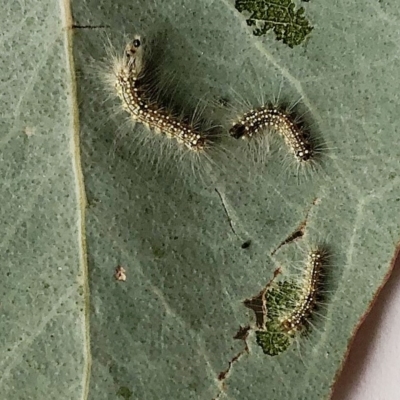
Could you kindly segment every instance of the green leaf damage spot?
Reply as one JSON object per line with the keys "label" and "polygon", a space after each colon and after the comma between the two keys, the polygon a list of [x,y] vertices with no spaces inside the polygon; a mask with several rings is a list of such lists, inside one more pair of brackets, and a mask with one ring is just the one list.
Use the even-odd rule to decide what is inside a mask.
{"label": "green leaf damage spot", "polygon": [[281,322],[281,317],[286,313],[293,308],[293,304],[298,300],[302,289],[292,281],[282,281],[267,290],[265,295],[265,299],[267,310],[265,325],[262,330],[257,330],[256,333],[257,344],[262,348],[264,353],[273,356],[277,355],[288,349],[292,342],[294,334],[290,334],[283,329]]}
{"label": "green leaf damage spot", "polygon": [[252,13],[246,21],[249,26],[257,26],[252,33],[256,36],[265,35],[268,31],[273,30],[277,40],[281,40],[291,48],[302,43],[313,29],[309,22],[304,15],[305,8],[301,7],[295,12],[295,4],[290,0],[235,0],[235,8],[240,12],[246,11]]}

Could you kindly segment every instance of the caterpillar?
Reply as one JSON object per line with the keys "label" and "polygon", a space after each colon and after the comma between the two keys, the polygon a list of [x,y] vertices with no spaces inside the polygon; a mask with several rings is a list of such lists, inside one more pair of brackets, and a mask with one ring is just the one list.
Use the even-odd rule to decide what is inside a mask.
{"label": "caterpillar", "polygon": [[141,38],[137,35],[133,40],[127,43],[122,57],[115,59],[113,67],[114,84],[116,92],[122,103],[123,109],[128,112],[132,120],[144,124],[151,130],[162,134],[169,139],[174,139],[181,145],[191,152],[198,153],[204,152],[210,143],[205,134],[199,131],[195,126],[177,118],[170,112],[153,100],[153,95],[148,93],[149,87],[143,83],[143,77],[145,74],[145,66],[143,58],[143,47]]}
{"label": "caterpillar", "polygon": [[293,334],[298,331],[302,330],[307,319],[311,315],[321,293],[322,281],[322,274],[328,254],[323,250],[317,249],[309,251],[308,259],[304,276],[303,281],[300,286],[300,290],[294,303],[294,307],[287,313],[281,317],[281,327],[289,334]]}
{"label": "caterpillar", "polygon": [[323,278],[327,263],[328,257],[328,253],[326,248],[318,247],[309,251],[304,273],[300,280],[283,280],[271,286],[267,291],[265,295],[265,299],[267,311],[265,325],[256,330],[256,338],[258,345],[262,348],[264,353],[271,356],[275,356],[287,350],[292,343],[297,333],[306,331],[317,305],[323,300],[323,295],[325,283]]}
{"label": "caterpillar", "polygon": [[251,140],[261,135],[266,131],[272,130],[280,134],[284,139],[290,151],[294,156],[297,161],[303,163],[312,160],[315,154],[314,144],[310,137],[294,119],[290,114],[281,109],[276,106],[271,105],[250,110],[238,121],[230,128],[230,135],[236,139],[241,138]]}

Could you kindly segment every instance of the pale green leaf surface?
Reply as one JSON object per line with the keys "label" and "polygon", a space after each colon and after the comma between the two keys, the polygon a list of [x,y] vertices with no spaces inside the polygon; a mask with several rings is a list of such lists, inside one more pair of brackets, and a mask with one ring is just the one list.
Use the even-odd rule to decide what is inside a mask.
{"label": "pale green leaf surface", "polygon": [[[360,7],[343,1],[327,5],[311,1],[306,12],[315,27],[306,46],[289,50],[271,37],[255,38],[231,1],[73,1],[74,24],[111,27],[105,30],[115,44],[122,35],[138,32],[159,39],[165,55],[161,69],[178,73],[180,102],[201,97],[211,100],[228,96],[232,88],[248,99],[276,95],[284,77],[283,96],[294,102],[301,96],[316,129],[334,150],[322,173],[299,185],[295,176],[281,173],[282,161],[278,155],[249,178],[244,163],[214,172],[213,186],[193,177],[179,179],[172,169],[155,173],[148,160],[132,155],[128,137],[114,145],[115,133],[123,119],[109,118],[101,83],[93,79],[93,61],[105,57],[104,29],[75,29],[74,44],[78,81],[83,169],[89,205],[86,214],[91,305],[90,330],[93,362],[88,397],[83,388],[87,363],[83,305],[78,278],[83,268],[79,255],[81,246],[75,165],[70,143],[73,135],[68,71],[58,8],[15,10],[3,19],[12,37],[1,43],[9,57],[3,60],[6,76],[2,81],[5,112],[2,163],[5,179],[3,219],[7,227],[3,245],[10,274],[3,279],[4,341],[1,391],[5,398],[64,398],[117,399],[213,399],[221,389],[217,376],[244,345],[232,338],[240,326],[255,321],[241,301],[260,292],[284,257],[270,258],[270,252],[300,225],[311,206],[307,222],[308,239],[328,241],[333,253],[331,292],[324,319],[305,342],[274,358],[264,355],[252,335],[248,340],[250,352],[234,365],[225,383],[227,399],[319,399],[327,397],[354,329],[389,270],[399,230],[399,156],[396,120],[399,88],[397,54],[397,2],[382,5],[371,1]],[[24,12],[31,12],[35,28],[28,32],[15,29]],[[127,282],[116,282],[112,276],[118,263],[127,269]],[[7,82],[8,77],[22,77],[19,90]],[[26,139],[22,133],[30,123],[37,133]],[[244,250],[240,244],[251,238],[251,248]],[[232,230],[224,208],[230,215],[236,234]],[[214,188],[223,195],[225,206]]]}
{"label": "pale green leaf surface", "polygon": [[[279,174],[283,161],[277,157],[250,179],[241,178],[236,171],[247,166],[232,165],[231,172],[216,172],[216,185],[205,186],[193,178],[184,183],[186,191],[180,189],[173,173],[154,174],[148,164],[131,155],[128,137],[115,149],[112,142],[121,119],[105,121],[100,97],[94,89],[102,84],[89,78],[80,80],[81,117],[86,185],[89,198],[97,201],[88,212],[88,241],[91,273],[93,365],[90,396],[94,399],[112,399],[120,386],[129,386],[135,399],[211,399],[219,393],[218,375],[243,345],[232,338],[239,326],[247,324],[254,317],[240,303],[247,297],[257,294],[272,276],[275,266],[268,254],[304,220],[313,200],[319,199],[308,216],[307,230],[310,240],[327,240],[333,252],[331,292],[324,320],[306,341],[275,358],[268,358],[255,343],[254,336],[249,339],[250,353],[235,363],[227,380],[227,399],[321,399],[327,396],[356,325],[366,310],[389,268],[399,230],[398,219],[399,150],[395,143],[398,135],[396,121],[399,86],[397,56],[396,4],[382,6],[372,1],[360,7],[343,2],[326,5],[316,2],[307,6],[307,13],[315,28],[306,46],[290,50],[268,37],[263,41],[254,37],[230,1],[183,1],[163,2],[90,2],[74,4],[74,17],[78,25],[108,25],[107,34],[113,43],[123,48],[122,34],[141,33],[160,41],[165,55],[160,69],[177,72],[184,102],[191,97],[211,99],[228,96],[231,87],[245,98],[276,95],[283,79],[283,96],[294,102],[301,96],[316,129],[333,149],[324,172],[299,186],[293,176]],[[84,78],[90,77],[90,58],[104,58],[104,36],[100,30],[78,30],[75,40],[77,64]],[[112,282],[111,276],[114,266],[120,263],[128,269],[128,281],[123,285]],[[238,236],[233,234],[215,187],[222,193]],[[249,250],[242,250],[239,246],[247,239],[253,240]]]}
{"label": "pale green leaf surface", "polygon": [[1,296],[0,311],[1,318],[0,375],[0,398],[6,400],[49,399],[77,399],[82,397],[87,368],[84,311],[81,254],[81,238],[79,232],[80,213],[77,200],[77,189],[72,142],[73,136],[71,100],[71,80],[65,49],[65,32],[62,28],[60,3],[54,2],[15,1],[3,3],[0,19],[1,33],[0,41],[1,61],[1,161],[0,165],[2,181],[0,223],[2,230],[1,250],[2,260],[0,287]]}

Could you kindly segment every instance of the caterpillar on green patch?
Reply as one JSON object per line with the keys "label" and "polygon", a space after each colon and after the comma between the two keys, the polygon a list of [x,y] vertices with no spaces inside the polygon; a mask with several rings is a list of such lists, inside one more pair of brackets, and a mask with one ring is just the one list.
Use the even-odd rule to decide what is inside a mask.
{"label": "caterpillar on green patch", "polygon": [[322,275],[323,277],[323,269],[326,265],[327,257],[327,252],[322,249],[316,249],[309,252],[308,258],[303,278],[299,288],[300,289],[296,300],[294,301],[293,308],[283,315],[280,319],[281,325],[284,331],[291,335],[303,329],[307,320],[311,315],[321,295],[321,291],[323,284]]}
{"label": "caterpillar on green patch", "polygon": [[325,282],[324,278],[329,256],[328,251],[324,248],[318,247],[308,252],[308,258],[301,279],[297,280],[285,280],[272,284],[265,293],[266,315],[264,325],[259,327],[256,331],[256,338],[257,342],[262,348],[264,353],[273,356],[280,354],[289,348],[298,333],[306,333],[308,329],[312,325],[310,321],[317,307],[323,300]]}

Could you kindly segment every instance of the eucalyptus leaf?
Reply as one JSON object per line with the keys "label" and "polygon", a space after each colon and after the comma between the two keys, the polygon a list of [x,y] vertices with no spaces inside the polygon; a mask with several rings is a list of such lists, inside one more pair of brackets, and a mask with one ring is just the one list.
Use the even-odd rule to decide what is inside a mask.
{"label": "eucalyptus leaf", "polygon": [[88,338],[85,298],[87,279],[85,264],[84,236],[81,228],[83,208],[82,192],[79,188],[79,152],[75,146],[78,131],[74,127],[73,111],[76,100],[72,90],[72,77],[67,54],[67,39],[64,14],[58,2],[15,1],[3,3],[0,19],[1,33],[1,91],[2,95],[1,140],[2,147],[0,168],[2,177],[0,223],[2,230],[2,268],[0,313],[1,317],[0,399],[82,399],[89,371],[90,352]]}
{"label": "eucalyptus leaf", "polygon": [[[3,278],[1,282],[2,344],[0,396],[5,399],[214,399],[327,399],[354,331],[390,270],[399,233],[399,162],[397,110],[399,88],[397,54],[399,12],[396,2],[365,4],[308,2],[306,15],[314,28],[306,44],[290,48],[270,35],[256,37],[231,0],[127,1],[72,1],[72,22],[60,5],[21,0],[4,5],[2,47],[2,174]],[[114,114],[107,92],[97,72],[103,68],[109,42],[122,53],[126,39],[139,31],[160,55],[158,69],[168,88],[172,81],[171,99],[190,108],[200,98],[211,106],[227,98],[234,103],[246,99],[255,106],[280,94],[281,101],[298,102],[312,128],[329,147],[321,167],[307,179],[298,179],[295,166],[283,166],[284,148],[268,157],[268,162],[255,168],[241,159],[242,146],[233,139],[226,141],[228,164],[205,171],[203,180],[178,164],[156,169],[151,157],[156,149],[141,147],[133,139],[143,132],[140,127],[129,127],[123,113]],[[328,243],[332,254],[327,288],[329,293],[322,317],[308,335],[275,357],[267,356],[256,342],[254,313],[242,303],[265,287],[280,267],[283,274],[295,273],[300,257],[298,247],[322,241]],[[285,240],[302,226],[304,234],[285,244]],[[114,275],[122,267],[127,280],[117,280]],[[73,37],[63,28],[73,24]],[[81,186],[81,162],[84,182]]]}

